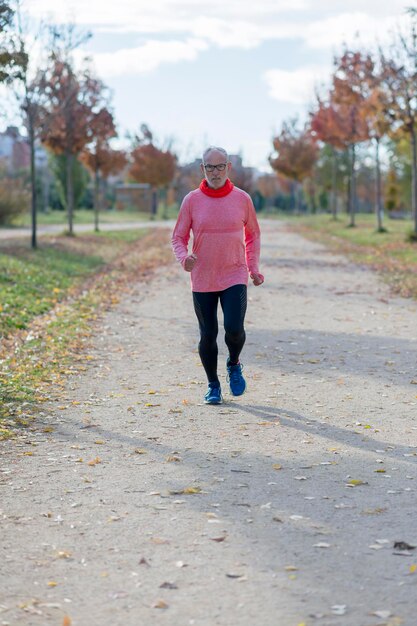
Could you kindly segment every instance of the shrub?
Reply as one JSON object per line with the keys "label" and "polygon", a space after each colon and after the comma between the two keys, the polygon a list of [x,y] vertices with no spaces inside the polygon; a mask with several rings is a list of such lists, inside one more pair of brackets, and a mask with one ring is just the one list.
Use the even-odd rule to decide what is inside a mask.
{"label": "shrub", "polygon": [[0,178],[0,225],[8,225],[13,224],[14,219],[25,212],[29,212],[30,206],[30,193],[24,183],[21,179],[5,177],[6,178]]}

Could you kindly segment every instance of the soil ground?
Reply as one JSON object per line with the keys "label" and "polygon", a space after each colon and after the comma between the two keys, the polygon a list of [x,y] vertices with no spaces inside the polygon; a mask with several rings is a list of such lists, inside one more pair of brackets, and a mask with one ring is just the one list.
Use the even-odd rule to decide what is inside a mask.
{"label": "soil ground", "polygon": [[416,513],[417,459],[417,302],[392,296],[374,274],[288,231],[282,223],[264,222],[261,270],[267,279],[263,287],[249,287],[246,345],[241,357],[249,388],[242,398],[231,397],[226,384],[224,335],[219,334],[219,367],[225,403],[217,407],[203,405],[206,384],[196,349],[198,337],[187,276],[176,263],[160,269],[150,282],[137,284],[134,292],[103,317],[91,350],[91,365],[83,375],[70,379],[63,398],[43,408],[33,430],[15,441],[1,443],[1,545],[0,626],[139,626],[144,625],[247,626],[415,626],[417,619],[417,517]]}

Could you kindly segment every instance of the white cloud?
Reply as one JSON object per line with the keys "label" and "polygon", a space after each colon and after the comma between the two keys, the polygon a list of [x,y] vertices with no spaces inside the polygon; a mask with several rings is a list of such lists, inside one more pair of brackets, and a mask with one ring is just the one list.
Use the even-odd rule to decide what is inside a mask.
{"label": "white cloud", "polygon": [[304,105],[313,98],[315,87],[321,82],[328,80],[330,73],[330,67],[322,66],[305,66],[291,71],[280,69],[272,69],[267,71],[263,74],[263,78],[267,84],[269,89],[269,95],[274,99],[280,102],[289,103],[299,105]]}
{"label": "white cloud", "polygon": [[49,14],[56,20],[62,21],[68,19],[68,14],[73,14],[79,24],[104,25],[120,27],[122,25],[129,29],[144,32],[156,32],[161,29],[165,31],[180,28],[199,18],[223,18],[226,22],[230,19],[257,21],[273,16],[279,17],[286,11],[296,12],[306,10],[309,5],[309,0],[258,0],[258,2],[243,2],[239,0],[211,0],[203,5],[193,0],[155,0],[151,2],[147,0],[118,0],[117,4],[110,0],[57,0],[27,0],[25,4],[27,9],[30,13],[39,17]]}
{"label": "white cloud", "polygon": [[113,53],[101,53],[96,55],[97,66],[104,77],[130,73],[139,73],[156,69],[163,63],[196,59],[199,53],[211,46],[222,48],[248,49],[256,47],[268,40],[296,40],[313,50],[324,49],[330,53],[341,48],[342,43],[364,45],[372,45],[378,40],[382,43],[399,21],[399,16],[404,13],[403,0],[392,0],[381,4],[379,0],[350,0],[348,12],[345,0],[260,0],[250,2],[239,0],[211,0],[203,5],[193,0],[144,0],[81,0],[26,0],[26,10],[39,17],[49,13],[52,20],[67,21],[72,18],[81,26],[88,27],[106,33],[137,33],[150,39],[140,47],[124,48]]}
{"label": "white cloud", "polygon": [[349,45],[373,46],[377,41],[382,42],[391,38],[392,31],[399,25],[405,22],[405,19],[398,16],[384,16],[374,17],[363,11],[357,12],[342,13],[324,19],[315,21],[307,24],[304,30],[304,38],[307,45],[312,48],[321,49],[340,47],[343,42]]}
{"label": "white cloud", "polygon": [[143,45],[135,48],[121,49],[113,53],[100,53],[93,55],[93,61],[98,70],[99,74],[108,77],[150,72],[163,63],[174,63],[184,60],[194,60],[197,56],[199,52],[207,48],[207,43],[201,40],[195,39],[190,39],[186,41],[167,41],[149,40]]}

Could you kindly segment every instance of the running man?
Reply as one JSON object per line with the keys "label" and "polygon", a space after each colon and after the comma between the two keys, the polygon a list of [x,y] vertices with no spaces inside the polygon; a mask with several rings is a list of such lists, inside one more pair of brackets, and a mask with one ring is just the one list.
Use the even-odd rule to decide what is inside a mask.
{"label": "running man", "polygon": [[[185,271],[190,272],[194,307],[200,331],[199,354],[208,379],[208,389],[204,399],[206,404],[222,404],[222,393],[217,371],[218,349],[217,343],[218,325],[217,308],[220,301],[224,317],[225,340],[229,353],[226,366],[230,391],[235,397],[245,393],[246,385],[239,357],[245,342],[244,320],[247,306],[248,272],[255,286],[261,285],[264,281],[263,275],[259,272],[260,230],[251,198],[246,192],[234,186],[228,177],[231,167],[227,152],[221,147],[211,146],[204,151],[201,167],[204,177],[198,189],[191,191],[183,200],[172,236],[173,252]],[[187,250],[191,231],[193,235],[192,254]]]}

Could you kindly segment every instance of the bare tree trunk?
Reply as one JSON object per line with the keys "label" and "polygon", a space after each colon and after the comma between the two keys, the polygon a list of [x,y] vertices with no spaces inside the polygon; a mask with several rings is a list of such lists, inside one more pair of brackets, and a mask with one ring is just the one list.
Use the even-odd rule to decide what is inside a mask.
{"label": "bare tree trunk", "polygon": [[44,166],[42,172],[42,211],[47,214],[49,207],[49,194],[50,184],[48,168],[47,166]]}
{"label": "bare tree trunk", "polygon": [[384,232],[385,230],[383,226],[383,215],[382,194],[381,179],[380,156],[379,151],[380,143],[380,139],[376,137],[376,149],[375,153],[376,173],[376,207],[375,207],[377,219],[377,232]]}
{"label": "bare tree trunk", "polygon": [[153,217],[156,216],[157,212],[158,204],[158,191],[156,187],[152,188],[151,208],[151,214]]}
{"label": "bare tree trunk", "polygon": [[417,237],[417,145],[417,141],[416,132],[413,125],[412,127],[411,132],[412,156],[412,212],[414,220],[414,232]]}
{"label": "bare tree trunk", "polygon": [[100,184],[99,175],[99,171],[96,169],[94,179],[94,215],[95,231],[98,232],[99,230],[99,224],[100,196],[99,198],[100,192],[99,186]]}
{"label": "bare tree trunk", "polygon": [[332,156],[333,154],[332,163],[332,185],[331,206],[331,210],[333,219],[337,221],[337,192],[336,188],[337,182],[337,164],[336,151],[334,147],[332,147]]}
{"label": "bare tree trunk", "polygon": [[66,194],[66,198],[68,221],[68,235],[72,236],[73,234],[74,199],[73,178],[73,164],[74,156],[70,153],[66,153],[66,181],[67,185]]}
{"label": "bare tree trunk", "polygon": [[349,206],[350,220],[349,227],[355,227],[356,201],[356,172],[355,174],[356,154],[355,145],[354,142],[351,146],[350,172],[350,189]]}
{"label": "bare tree trunk", "polygon": [[29,111],[28,118],[29,144],[30,146],[30,162],[31,184],[31,227],[32,231],[31,234],[31,247],[36,250],[37,246],[37,205],[36,182],[35,144],[35,139],[34,122]]}

